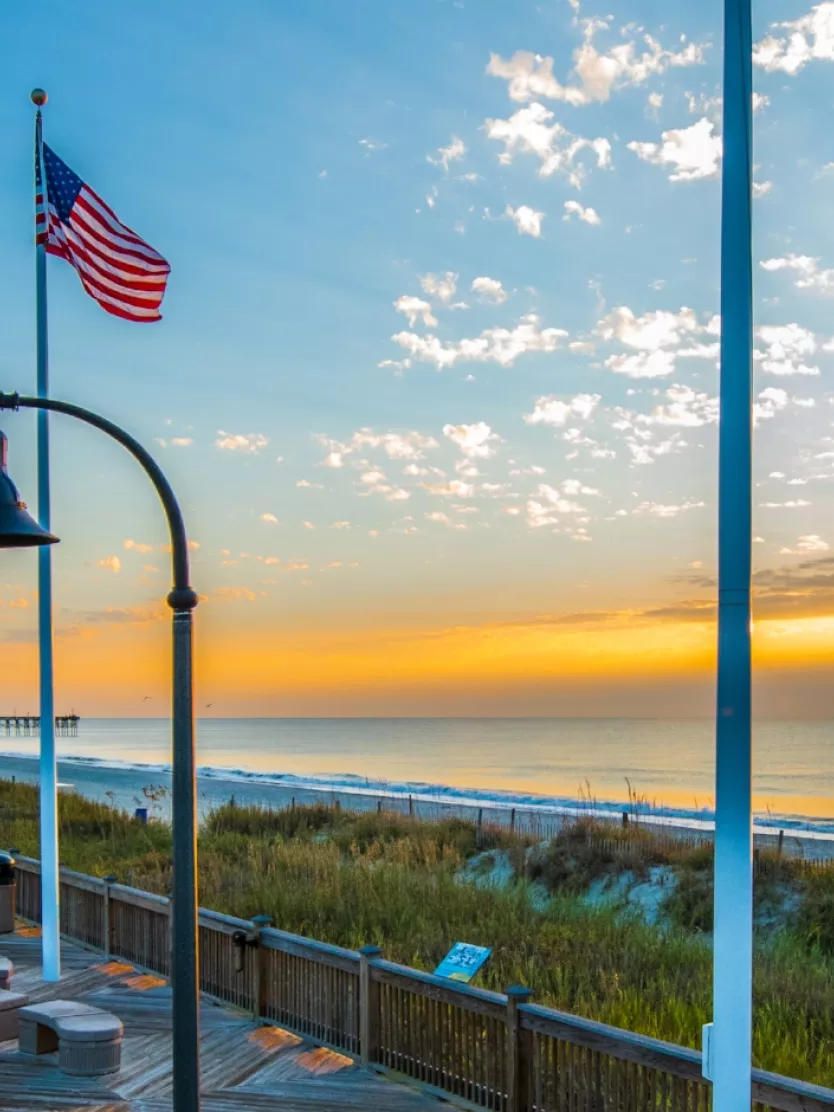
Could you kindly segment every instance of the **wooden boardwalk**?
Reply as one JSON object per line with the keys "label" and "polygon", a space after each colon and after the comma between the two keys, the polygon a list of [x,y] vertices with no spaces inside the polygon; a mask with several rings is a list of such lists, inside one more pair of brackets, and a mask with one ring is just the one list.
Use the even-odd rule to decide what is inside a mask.
{"label": "wooden boardwalk", "polygon": [[[171,993],[167,981],[122,962],[107,962],[75,945],[63,944],[62,982],[48,985],[41,979],[39,929],[22,928],[13,936],[0,936],[0,953],[14,962],[13,989],[26,992],[34,1003],[57,998],[81,1000],[117,1015],[125,1026],[120,1073],[103,1078],[72,1078],[58,1071],[56,1054],[32,1058],[18,1055],[16,1042],[0,1042],[0,1111],[14,1112],[172,1112]],[[359,1112],[437,1112],[439,1101],[376,1075],[341,1054],[311,1044],[281,1028],[257,1023],[243,1013],[204,1000],[201,1007],[202,1109],[206,1112],[324,1112],[343,1109]]]}

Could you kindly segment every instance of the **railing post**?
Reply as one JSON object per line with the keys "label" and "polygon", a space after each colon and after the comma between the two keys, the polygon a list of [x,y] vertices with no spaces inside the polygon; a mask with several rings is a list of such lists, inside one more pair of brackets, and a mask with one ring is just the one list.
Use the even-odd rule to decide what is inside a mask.
{"label": "railing post", "polygon": [[111,873],[102,877],[103,887],[103,944],[102,948],[106,959],[110,959],[114,949],[113,942],[115,924],[111,912],[110,886],[117,881],[117,877]]}
{"label": "railing post", "polygon": [[174,954],[173,931],[174,905],[174,894],[172,889],[168,896],[168,905],[167,944],[168,972],[169,980],[173,980]]}
{"label": "railing post", "polygon": [[253,928],[253,936],[255,976],[253,999],[253,1012],[256,1019],[267,1018],[268,990],[267,975],[267,963],[261,937],[262,932],[272,924],[272,918],[266,915],[259,915],[252,918]]}
{"label": "railing post", "polygon": [[529,1055],[525,1052],[528,1032],[523,1031],[520,1023],[519,1006],[529,1001],[533,994],[531,989],[516,984],[506,989],[507,1001],[507,1112],[527,1112],[528,1104],[528,1085],[530,1065]]}
{"label": "railing post", "polygon": [[372,959],[380,956],[382,952],[379,947],[369,945],[360,948],[360,976],[359,980],[360,998],[359,1024],[360,1028],[360,1058],[362,1065],[369,1066],[375,1061],[378,1041],[379,1019],[379,985],[372,983],[370,963]]}

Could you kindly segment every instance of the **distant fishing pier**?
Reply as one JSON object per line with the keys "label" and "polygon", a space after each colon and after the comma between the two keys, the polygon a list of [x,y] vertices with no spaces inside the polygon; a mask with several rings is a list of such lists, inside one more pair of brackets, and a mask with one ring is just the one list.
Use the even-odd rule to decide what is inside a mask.
{"label": "distant fishing pier", "polygon": [[[17,736],[32,736],[40,733],[40,716],[14,714],[10,715],[0,715],[0,730],[4,731],[6,737]],[[56,736],[77,736],[80,716],[75,714],[56,716],[54,722]]]}

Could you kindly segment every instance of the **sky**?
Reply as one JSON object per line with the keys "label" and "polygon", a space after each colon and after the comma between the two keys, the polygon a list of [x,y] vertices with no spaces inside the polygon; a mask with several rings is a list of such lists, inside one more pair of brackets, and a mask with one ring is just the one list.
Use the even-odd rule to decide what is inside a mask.
{"label": "sky", "polygon": [[[154,451],[182,502],[192,543],[199,712],[214,715],[710,715],[714,689],[721,100],[721,5],[643,2],[448,0],[208,4],[155,0],[136,6],[49,1],[0,11],[5,60],[0,77],[0,389],[34,392],[33,86],[48,90],[44,135],[55,152],[172,264],[161,323],[136,325],[103,313],[64,260],[48,259],[51,393],[116,419]],[[774,1],[754,4],[755,619],[756,709],[760,717],[834,717],[830,667],[834,653],[834,320],[834,230],[829,199],[834,182],[834,2]],[[121,448],[82,424],[52,419],[57,709],[91,715],[162,715],[168,710],[170,561],[163,517],[150,484]],[[36,560],[27,551],[3,554],[0,575],[0,711],[36,707]],[[34,418],[4,413],[12,476],[35,507]]]}

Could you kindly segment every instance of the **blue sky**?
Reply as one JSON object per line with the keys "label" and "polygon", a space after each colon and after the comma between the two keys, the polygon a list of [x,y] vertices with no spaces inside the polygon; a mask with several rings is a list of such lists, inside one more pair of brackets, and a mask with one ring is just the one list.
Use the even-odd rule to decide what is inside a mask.
{"label": "blue sky", "polygon": [[[213,605],[200,612],[205,636],[218,653],[247,630],[315,630],[333,638],[403,626],[441,637],[449,626],[629,615],[665,610],[692,623],[707,615],[714,561],[720,115],[720,4],[551,2],[295,3],[76,5],[49,1],[0,15],[7,61],[0,76],[0,300],[4,319],[0,379],[3,389],[33,389],[34,343],[30,88],[48,89],[45,134],[55,151],[172,264],[162,324],[144,327],[108,317],[82,290],[70,266],[49,259],[52,392],[118,419],[158,453],[185,505],[195,549],[195,583]],[[755,231],[758,420],[756,474],[757,567],[770,573],[767,616],[794,613],[798,577],[804,617],[825,617],[829,586],[804,582],[803,562],[827,560],[831,503],[832,339],[834,143],[824,125],[833,103],[834,3],[756,4]],[[118,450],[87,430],[54,421],[56,599],[67,642],[142,637],[166,584],[163,524],[147,484]],[[21,554],[5,557],[3,626],[16,646],[32,634],[34,587],[33,561]],[[34,426],[28,415],[6,416],[14,476],[34,503]],[[370,666],[363,692],[381,682]]]}

